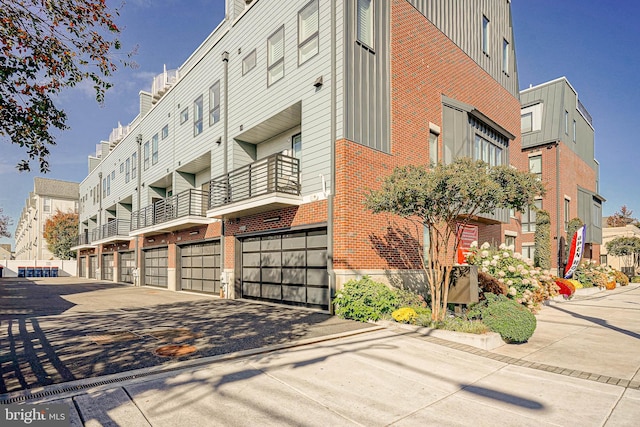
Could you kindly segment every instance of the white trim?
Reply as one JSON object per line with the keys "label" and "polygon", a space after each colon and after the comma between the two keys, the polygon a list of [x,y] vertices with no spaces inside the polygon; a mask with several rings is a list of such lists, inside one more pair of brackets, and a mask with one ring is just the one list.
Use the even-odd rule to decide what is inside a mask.
{"label": "white trim", "polygon": [[518,233],[513,231],[507,230],[504,231],[505,236],[516,237],[518,237]]}

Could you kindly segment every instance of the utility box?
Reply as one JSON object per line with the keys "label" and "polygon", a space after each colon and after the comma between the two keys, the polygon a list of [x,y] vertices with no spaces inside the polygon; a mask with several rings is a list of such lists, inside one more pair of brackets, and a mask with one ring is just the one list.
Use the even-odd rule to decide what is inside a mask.
{"label": "utility box", "polygon": [[448,297],[448,302],[456,304],[471,304],[479,301],[478,276],[478,266],[471,266],[463,265],[454,267],[452,274]]}

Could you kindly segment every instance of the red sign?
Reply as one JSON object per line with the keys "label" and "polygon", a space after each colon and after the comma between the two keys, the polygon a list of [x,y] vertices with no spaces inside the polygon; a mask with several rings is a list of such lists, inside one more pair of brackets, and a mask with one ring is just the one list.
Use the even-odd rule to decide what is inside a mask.
{"label": "red sign", "polygon": [[466,264],[466,257],[473,242],[478,242],[479,230],[478,226],[474,225],[467,225],[461,230],[462,225],[458,224],[459,245],[457,255],[459,265],[460,264]]}

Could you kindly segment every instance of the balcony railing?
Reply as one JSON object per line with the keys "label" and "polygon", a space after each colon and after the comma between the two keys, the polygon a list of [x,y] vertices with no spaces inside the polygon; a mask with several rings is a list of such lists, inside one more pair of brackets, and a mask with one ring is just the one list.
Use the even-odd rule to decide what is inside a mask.
{"label": "balcony railing", "polygon": [[173,196],[168,197],[133,213],[131,223],[131,231],[133,231],[167,222],[176,219],[184,217],[193,216],[206,217],[208,193],[202,190],[190,189]]}
{"label": "balcony railing", "polygon": [[91,244],[93,240],[93,232],[94,230],[90,232],[87,230],[85,230],[79,234],[78,239],[78,246],[82,246],[91,245]]}
{"label": "balcony railing", "polygon": [[96,229],[97,235],[95,240],[99,240],[111,238],[120,236],[129,238],[130,224],[132,223],[128,220],[117,219],[108,222],[100,227]]}
{"label": "balcony railing", "polygon": [[282,193],[296,196],[300,196],[300,182],[299,159],[278,153],[239,168],[210,181],[210,188],[209,209],[215,208],[230,204],[273,193]]}

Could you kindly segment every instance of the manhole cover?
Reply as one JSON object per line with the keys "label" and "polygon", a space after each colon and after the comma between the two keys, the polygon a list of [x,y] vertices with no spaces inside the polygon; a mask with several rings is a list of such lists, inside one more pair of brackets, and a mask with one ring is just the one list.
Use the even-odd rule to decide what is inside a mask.
{"label": "manhole cover", "polygon": [[189,345],[168,345],[159,347],[155,350],[155,354],[162,357],[178,357],[186,355],[193,353],[197,350],[196,347]]}

